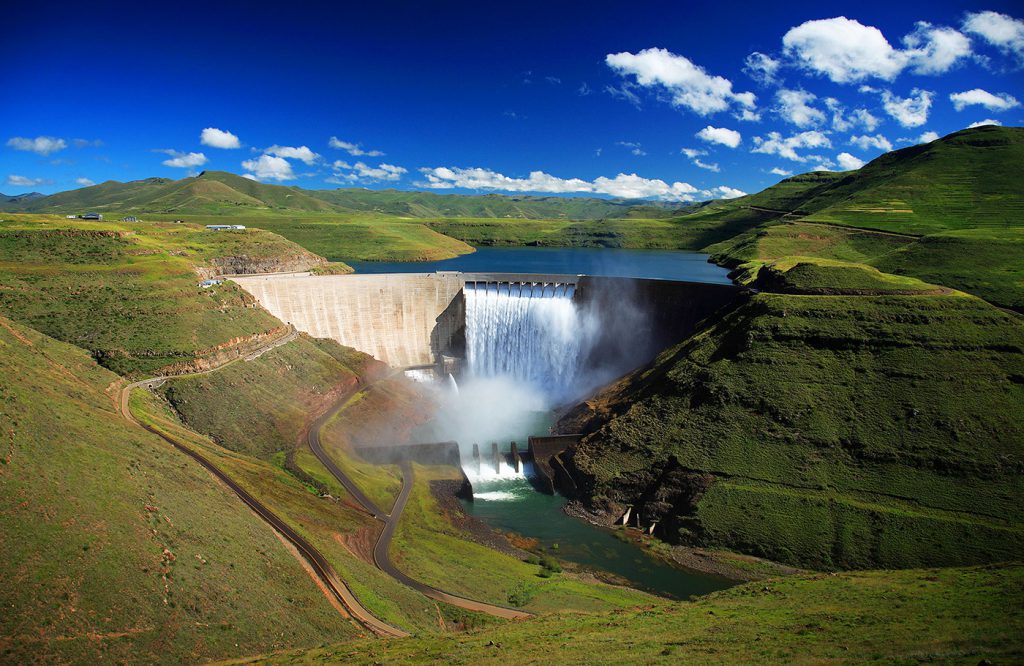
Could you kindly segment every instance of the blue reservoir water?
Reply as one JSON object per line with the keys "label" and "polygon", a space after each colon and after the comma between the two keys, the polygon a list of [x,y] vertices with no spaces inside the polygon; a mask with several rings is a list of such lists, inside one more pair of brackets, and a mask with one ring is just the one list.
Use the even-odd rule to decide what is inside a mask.
{"label": "blue reservoir water", "polygon": [[732,283],[727,276],[728,270],[707,262],[708,255],[694,252],[651,250],[575,248],[499,248],[486,247],[478,249],[473,253],[446,260],[429,262],[373,262],[345,261],[359,273],[396,273],[445,271],[576,274],[604,276],[669,279],[724,284]]}

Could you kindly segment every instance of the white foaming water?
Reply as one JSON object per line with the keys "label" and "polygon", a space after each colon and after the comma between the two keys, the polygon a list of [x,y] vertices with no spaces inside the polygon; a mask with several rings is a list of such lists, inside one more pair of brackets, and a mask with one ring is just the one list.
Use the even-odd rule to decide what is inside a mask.
{"label": "white foaming water", "polygon": [[491,491],[475,493],[473,494],[474,500],[493,501],[515,501],[522,498],[522,492],[520,492],[505,490],[507,491]]}
{"label": "white foaming water", "polygon": [[464,471],[472,484],[496,482],[501,481],[507,481],[519,479],[524,479],[525,475],[522,471],[516,472],[512,466],[503,462],[500,466],[500,470],[495,470],[493,466],[488,464],[482,464],[478,474],[471,460],[467,463],[464,459]]}
{"label": "white foaming water", "polygon": [[584,328],[578,311],[572,299],[575,288],[571,285],[528,285],[506,284],[480,286],[467,284],[465,290],[467,359],[469,373],[475,377],[505,377],[537,387],[551,400],[562,400],[570,394],[579,371]]}

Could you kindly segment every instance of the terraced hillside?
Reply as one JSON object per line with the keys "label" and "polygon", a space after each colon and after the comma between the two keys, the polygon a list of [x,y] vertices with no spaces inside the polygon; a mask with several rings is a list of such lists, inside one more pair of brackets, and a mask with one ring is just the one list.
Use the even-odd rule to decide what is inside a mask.
{"label": "terraced hillside", "polygon": [[1024,328],[1018,318],[975,298],[851,263],[795,261],[762,270],[756,283],[762,291],[685,342],[663,353],[656,361],[573,409],[558,426],[564,431],[589,433],[570,458],[585,501],[613,519],[629,505],[665,539],[689,544],[719,546],[813,568],[913,567],[997,561],[1015,557],[1024,544],[1024,476]]}

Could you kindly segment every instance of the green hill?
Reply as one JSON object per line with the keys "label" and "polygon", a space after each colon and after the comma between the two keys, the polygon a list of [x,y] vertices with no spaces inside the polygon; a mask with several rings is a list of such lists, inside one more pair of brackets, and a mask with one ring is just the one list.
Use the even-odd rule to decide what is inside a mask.
{"label": "green hill", "polygon": [[829,576],[816,575],[744,585],[688,603],[625,610],[610,614],[563,614],[474,631],[464,635],[423,637],[377,642],[357,641],[311,651],[273,654],[240,663],[311,664],[453,663],[458,664],[670,664],[900,664],[937,663],[962,665],[1017,663],[1024,659],[1024,620],[1019,601],[1024,592],[1024,570],[1019,565],[966,569],[852,573]]}
{"label": "green hill", "polygon": [[1019,319],[973,297],[844,262],[791,259],[784,265],[762,268],[756,284],[762,291],[685,342],[662,353],[656,361],[574,408],[559,424],[561,431],[588,433],[572,455],[570,463],[585,502],[614,519],[629,505],[664,539],[685,544],[723,547],[817,569],[956,565],[1009,559],[1024,548],[1024,411],[1024,328]]}
{"label": "green hill", "polygon": [[129,425],[117,412],[108,388],[119,377],[100,367],[83,350],[45,336],[0,315],[0,507],[0,556],[4,572],[0,593],[0,661],[6,663],[195,662],[292,646],[310,646],[357,635],[354,627],[339,616],[296,559],[280,543],[274,532],[190,459],[140,427]]}
{"label": "green hill", "polygon": [[189,214],[266,215],[276,212],[364,213],[413,218],[448,217],[601,219],[637,216],[666,217],[690,207],[685,205],[579,197],[484,195],[445,195],[428,192],[359,189],[309,190],[298,187],[266,184],[226,172],[205,171],[197,176],[176,180],[152,178],[124,183],[113,181],[47,196],[0,198],[0,210],[14,212],[75,213],[114,211],[120,214],[159,213]]}

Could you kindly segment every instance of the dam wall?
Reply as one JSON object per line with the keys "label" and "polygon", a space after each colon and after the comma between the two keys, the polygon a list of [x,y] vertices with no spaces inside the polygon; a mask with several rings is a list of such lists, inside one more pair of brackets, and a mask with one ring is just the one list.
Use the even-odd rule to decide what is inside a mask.
{"label": "dam wall", "polygon": [[460,315],[461,294],[464,280],[461,273],[438,272],[425,274],[340,275],[324,276],[290,275],[246,276],[232,279],[255,297],[263,307],[279,319],[314,337],[329,338],[369,354],[393,367],[433,366],[436,354],[458,348],[460,327],[464,327],[464,314]]}
{"label": "dam wall", "polygon": [[493,293],[560,293],[572,298],[586,322],[599,322],[586,333],[597,338],[588,342],[586,357],[578,360],[589,370],[603,370],[608,379],[647,362],[662,350],[690,335],[701,320],[735,302],[744,288],[728,285],[649,279],[563,275],[440,272],[426,273],[312,276],[307,274],[239,276],[232,278],[274,316],[315,337],[328,338],[371,355],[395,368],[434,367],[457,375],[461,359],[466,359],[466,293],[487,290]]}

